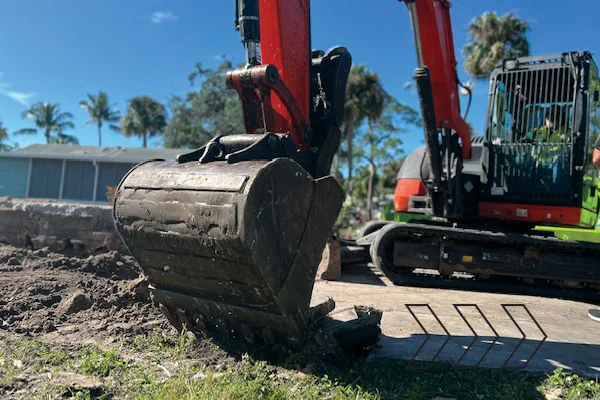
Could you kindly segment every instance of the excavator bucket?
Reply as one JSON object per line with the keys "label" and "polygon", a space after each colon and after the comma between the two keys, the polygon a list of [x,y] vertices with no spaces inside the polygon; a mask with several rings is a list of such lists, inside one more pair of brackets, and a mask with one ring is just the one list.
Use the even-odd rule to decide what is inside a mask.
{"label": "excavator bucket", "polygon": [[138,262],[149,279],[154,298],[173,325],[200,334],[207,334],[217,339],[227,337],[243,337],[249,341],[262,341],[269,344],[281,343],[291,347],[301,346],[308,323],[308,312],[316,271],[326,242],[339,212],[345,194],[332,176],[315,179],[289,157],[270,160],[241,161],[233,164],[226,161],[215,161],[210,163],[153,161],[138,165],[123,178],[115,194],[114,215],[116,227],[126,245]]}

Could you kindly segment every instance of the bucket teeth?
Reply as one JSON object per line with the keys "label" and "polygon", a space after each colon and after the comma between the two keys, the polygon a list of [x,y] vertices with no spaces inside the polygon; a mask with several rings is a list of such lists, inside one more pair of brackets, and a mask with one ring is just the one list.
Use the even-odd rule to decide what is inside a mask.
{"label": "bucket teeth", "polygon": [[185,328],[216,337],[238,335],[252,341],[259,337],[267,343],[282,342],[291,346],[301,346],[308,321],[308,312],[316,271],[326,239],[334,224],[343,200],[343,191],[331,176],[315,180],[292,160],[283,158],[270,161],[255,161],[230,164],[224,162],[180,164],[156,161],[139,165],[126,176],[118,187],[114,208],[115,224],[123,240],[150,280],[154,297],[171,323],[178,329]]}

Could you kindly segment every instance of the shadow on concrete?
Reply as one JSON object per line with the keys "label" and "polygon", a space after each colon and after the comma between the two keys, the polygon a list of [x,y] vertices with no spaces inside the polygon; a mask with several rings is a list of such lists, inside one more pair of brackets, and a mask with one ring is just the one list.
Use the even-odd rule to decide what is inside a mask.
{"label": "shadow on concrete", "polygon": [[568,343],[514,338],[483,336],[455,336],[415,334],[405,338],[399,338],[382,335],[377,348],[370,355],[370,359],[387,358],[401,359],[409,362],[406,367],[422,370],[429,368],[432,360],[460,370],[484,368],[542,373],[549,373],[559,368],[590,377],[597,377],[600,373],[600,345]]}
{"label": "shadow on concrete", "polygon": [[375,272],[374,267],[372,267],[368,264],[352,264],[348,265],[342,265],[342,276],[335,281],[351,283],[366,284],[381,286],[386,286],[382,279],[382,275]]}

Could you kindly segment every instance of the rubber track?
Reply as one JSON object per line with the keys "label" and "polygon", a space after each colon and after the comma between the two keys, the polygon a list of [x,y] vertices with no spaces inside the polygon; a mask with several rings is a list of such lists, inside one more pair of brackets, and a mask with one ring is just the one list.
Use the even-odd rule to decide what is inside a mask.
{"label": "rubber track", "polygon": [[[579,282],[582,288],[569,288],[561,285],[562,281],[555,281],[548,279],[535,279],[535,283],[531,284],[523,282],[514,276],[490,274],[489,278],[485,279],[461,277],[456,275],[446,276],[413,272],[400,275],[392,280],[395,284],[406,286],[475,291],[497,293],[509,293],[547,297],[552,297],[591,302],[595,304],[600,304],[600,282],[595,282],[596,288],[590,287],[590,282]],[[550,254],[559,256],[564,253],[583,255],[590,258],[590,264],[581,266],[585,268],[595,265],[600,269],[600,243],[581,242],[541,236],[497,231],[489,231],[477,229],[410,223],[399,225],[397,233],[403,236],[421,240],[425,236],[433,239],[443,237],[442,242],[457,240],[473,243],[488,243],[492,240],[495,244],[520,246],[525,245],[535,247]]]}

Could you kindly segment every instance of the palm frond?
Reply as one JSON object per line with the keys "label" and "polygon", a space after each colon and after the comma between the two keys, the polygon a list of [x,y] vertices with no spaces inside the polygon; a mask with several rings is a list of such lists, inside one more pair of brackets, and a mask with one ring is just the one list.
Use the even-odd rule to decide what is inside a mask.
{"label": "palm frond", "polygon": [[59,132],[57,135],[50,138],[50,143],[55,144],[76,145],[80,144],[78,140],[75,136],[66,134]]}
{"label": "palm frond", "polygon": [[500,60],[504,58],[515,58],[529,55],[529,43],[526,36],[529,29],[528,22],[520,19],[511,12],[503,16],[499,16],[494,12],[487,12],[472,20],[468,27],[469,41],[462,49],[465,59],[464,68],[472,75],[477,78],[487,77]]}
{"label": "palm frond", "polygon": [[14,132],[13,134],[17,135],[28,134],[37,134],[38,132],[38,130],[33,128],[24,128]]}

